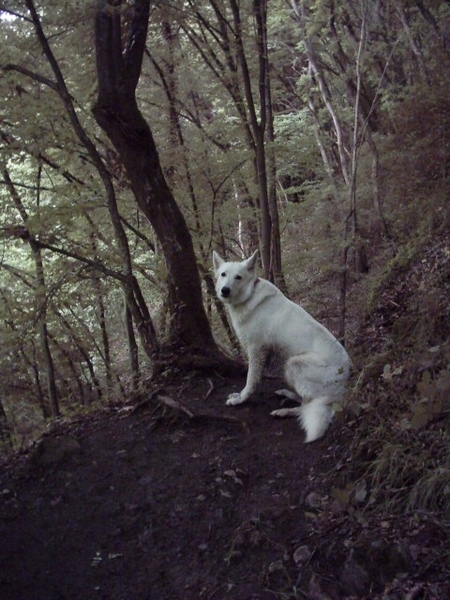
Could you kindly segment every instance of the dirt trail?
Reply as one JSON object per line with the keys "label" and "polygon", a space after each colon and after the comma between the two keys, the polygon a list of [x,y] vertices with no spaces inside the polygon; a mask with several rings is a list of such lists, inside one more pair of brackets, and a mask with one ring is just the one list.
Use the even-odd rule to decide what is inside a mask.
{"label": "dirt trail", "polygon": [[185,411],[152,401],[137,408],[118,407],[59,427],[32,452],[3,467],[0,477],[0,597],[4,600],[257,600],[307,598],[363,598],[362,590],[369,589],[366,572],[353,573],[343,539],[349,532],[338,530],[339,518],[323,511],[325,492],[320,489],[321,477],[337,468],[342,452],[341,425],[335,424],[323,440],[306,446],[296,421],[271,419],[269,413],[280,404],[273,392],[280,384],[269,380],[252,402],[236,408],[224,407],[224,398],[243,383],[202,378],[166,386],[163,395],[184,405]]}

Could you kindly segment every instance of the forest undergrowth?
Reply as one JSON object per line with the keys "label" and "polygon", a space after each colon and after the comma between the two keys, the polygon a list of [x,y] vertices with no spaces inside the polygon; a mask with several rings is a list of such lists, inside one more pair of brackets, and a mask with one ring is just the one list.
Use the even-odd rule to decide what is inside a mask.
{"label": "forest undergrowth", "polygon": [[420,510],[434,512],[447,519],[450,490],[449,433],[450,395],[450,236],[448,230],[440,233],[405,264],[394,259],[381,276],[369,313],[355,342],[360,349],[364,362],[353,390],[349,405],[358,423],[357,434],[350,448],[351,455],[359,465],[359,470],[368,485],[369,493],[368,506],[376,505],[378,510],[383,507],[386,513]]}

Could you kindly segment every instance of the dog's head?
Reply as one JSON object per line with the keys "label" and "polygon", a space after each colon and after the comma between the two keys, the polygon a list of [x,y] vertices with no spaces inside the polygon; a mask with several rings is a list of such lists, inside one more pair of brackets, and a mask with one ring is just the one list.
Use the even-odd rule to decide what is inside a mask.
{"label": "dog's head", "polygon": [[246,302],[252,294],[256,279],[255,271],[255,267],[258,254],[256,250],[251,257],[241,262],[227,262],[220,257],[216,252],[213,252],[213,262],[215,271],[216,285],[216,292],[219,298],[226,304],[236,305]]}

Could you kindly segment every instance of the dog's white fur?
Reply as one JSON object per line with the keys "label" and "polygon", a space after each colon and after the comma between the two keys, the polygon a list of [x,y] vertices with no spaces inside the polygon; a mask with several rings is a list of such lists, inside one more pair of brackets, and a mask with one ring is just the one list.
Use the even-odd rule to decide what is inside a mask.
{"label": "dog's white fur", "polygon": [[345,349],[328,330],[298,305],[288,299],[278,288],[268,281],[257,277],[255,270],[258,250],[251,257],[241,262],[226,262],[214,251],[213,258],[216,281],[216,293],[228,310],[235,331],[248,356],[248,373],[245,387],[241,392],[232,394],[227,399],[226,405],[236,405],[245,402],[253,393],[262,377],[264,366],[269,354],[275,354],[283,365],[285,380],[298,396],[284,389],[278,393],[303,402],[302,406],[275,410],[271,414],[278,417],[297,416],[306,434],[306,442],[311,442],[323,436],[332,419],[334,411],[332,405],[342,399],[351,367],[351,361]]}

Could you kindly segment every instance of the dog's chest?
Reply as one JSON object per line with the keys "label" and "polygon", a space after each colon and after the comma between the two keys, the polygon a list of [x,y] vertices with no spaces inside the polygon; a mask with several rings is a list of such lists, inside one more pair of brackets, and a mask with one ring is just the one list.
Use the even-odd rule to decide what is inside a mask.
{"label": "dog's chest", "polygon": [[263,337],[267,327],[267,322],[260,318],[257,312],[239,311],[230,311],[230,314],[233,326],[242,344],[260,339]]}
{"label": "dog's chest", "polygon": [[259,280],[254,289],[253,295],[245,302],[241,304],[228,306],[229,312],[234,329],[239,339],[244,346],[252,345],[256,345],[260,346],[264,345],[271,346],[277,343],[276,336],[274,329],[274,314],[276,314],[277,308],[276,288],[270,286],[267,290],[268,283],[263,280]]}
{"label": "dog's chest", "polygon": [[245,318],[232,318],[233,327],[241,344],[248,354],[256,354],[266,356],[274,369],[280,365],[286,358],[286,350],[280,342],[276,333],[270,325],[267,319],[258,319],[254,312]]}

